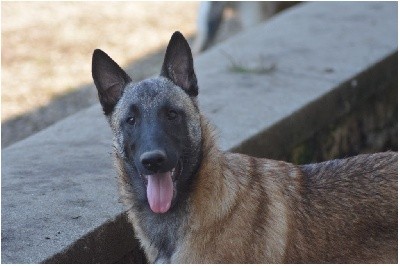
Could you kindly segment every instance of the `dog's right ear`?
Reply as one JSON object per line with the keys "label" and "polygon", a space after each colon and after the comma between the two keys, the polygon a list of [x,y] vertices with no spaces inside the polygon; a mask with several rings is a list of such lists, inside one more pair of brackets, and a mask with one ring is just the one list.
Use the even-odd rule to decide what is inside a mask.
{"label": "dog's right ear", "polygon": [[99,49],[96,49],[93,54],[92,61],[92,76],[95,84],[98,91],[99,100],[102,106],[105,115],[109,115],[113,110],[115,106],[121,97],[124,89],[127,84],[132,81],[131,79],[125,71],[103,51]]}

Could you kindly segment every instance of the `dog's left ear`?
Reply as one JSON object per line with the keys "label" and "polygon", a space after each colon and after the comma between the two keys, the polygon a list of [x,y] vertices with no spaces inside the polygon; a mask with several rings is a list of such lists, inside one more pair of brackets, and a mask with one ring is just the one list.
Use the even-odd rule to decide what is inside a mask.
{"label": "dog's left ear", "polygon": [[189,45],[184,37],[181,33],[177,31],[172,36],[167,48],[161,72],[161,76],[163,76],[171,80],[178,86],[185,90],[188,95],[194,97],[198,95],[197,79],[194,71],[192,53]]}

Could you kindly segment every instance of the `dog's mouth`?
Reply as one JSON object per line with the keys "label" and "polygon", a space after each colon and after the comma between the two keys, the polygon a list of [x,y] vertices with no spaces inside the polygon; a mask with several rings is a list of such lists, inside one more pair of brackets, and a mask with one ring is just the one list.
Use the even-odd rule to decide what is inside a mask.
{"label": "dog's mouth", "polygon": [[171,207],[172,202],[176,189],[176,182],[179,178],[182,172],[182,165],[181,161],[178,161],[177,165],[169,171],[162,173],[157,173],[149,175],[141,175],[145,182],[147,190],[147,199],[151,209],[155,213],[166,213]]}

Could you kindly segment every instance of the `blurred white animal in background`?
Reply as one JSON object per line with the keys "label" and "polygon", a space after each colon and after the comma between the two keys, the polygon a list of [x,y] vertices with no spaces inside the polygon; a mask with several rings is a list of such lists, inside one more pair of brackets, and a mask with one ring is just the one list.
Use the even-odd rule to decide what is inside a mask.
{"label": "blurred white animal in background", "polygon": [[224,1],[202,1],[200,4],[197,23],[197,35],[193,45],[193,52],[197,54],[205,50],[211,46],[215,40],[223,20],[235,14],[239,21],[241,29],[246,29],[259,23],[264,20],[269,18],[280,11],[293,5],[299,2],[285,1],[286,2],[269,1],[260,2],[248,1],[238,1],[234,2]]}

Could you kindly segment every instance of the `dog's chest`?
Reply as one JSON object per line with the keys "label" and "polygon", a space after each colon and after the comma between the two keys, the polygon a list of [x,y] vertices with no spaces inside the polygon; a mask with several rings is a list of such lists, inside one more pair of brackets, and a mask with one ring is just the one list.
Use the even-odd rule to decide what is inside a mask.
{"label": "dog's chest", "polygon": [[166,216],[150,213],[145,214],[138,224],[142,233],[141,240],[143,246],[151,263],[171,263],[171,258],[176,249],[177,243],[181,237],[181,232],[180,228],[183,221],[175,215],[170,215]]}

